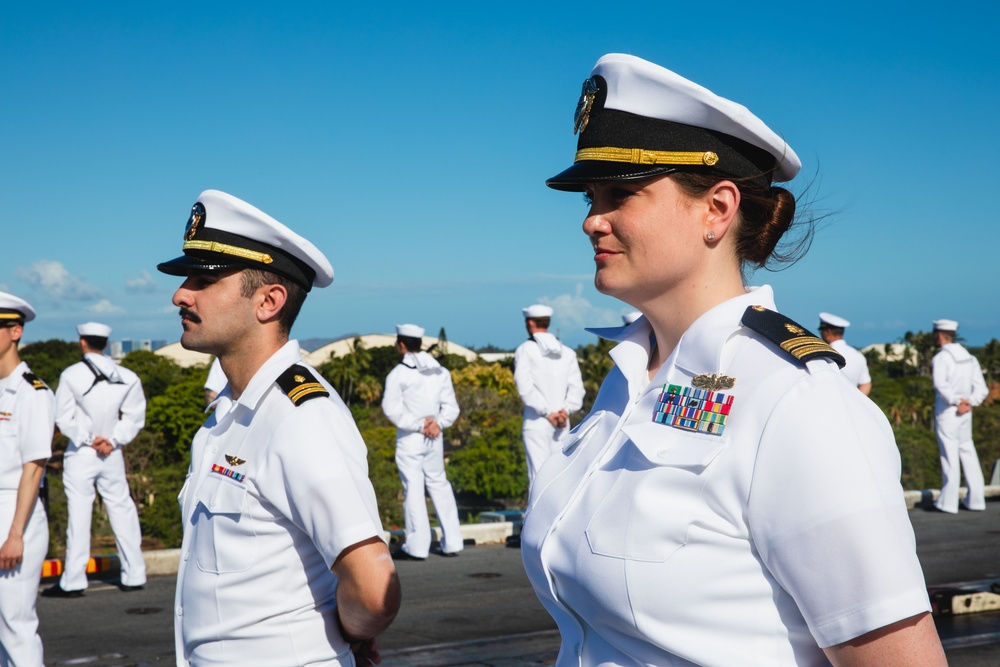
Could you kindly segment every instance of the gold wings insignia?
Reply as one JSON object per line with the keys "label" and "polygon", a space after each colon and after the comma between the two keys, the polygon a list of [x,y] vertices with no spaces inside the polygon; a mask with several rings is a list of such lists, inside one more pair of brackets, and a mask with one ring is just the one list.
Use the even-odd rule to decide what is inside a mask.
{"label": "gold wings insignia", "polygon": [[225,455],[225,458],[229,464],[235,467],[241,465],[246,462],[245,460],[240,458],[236,456],[229,455]]}
{"label": "gold wings insignia", "polygon": [[705,389],[715,391],[722,389],[729,389],[734,386],[736,379],[729,376],[713,374],[704,374],[693,377],[692,385],[697,388]]}

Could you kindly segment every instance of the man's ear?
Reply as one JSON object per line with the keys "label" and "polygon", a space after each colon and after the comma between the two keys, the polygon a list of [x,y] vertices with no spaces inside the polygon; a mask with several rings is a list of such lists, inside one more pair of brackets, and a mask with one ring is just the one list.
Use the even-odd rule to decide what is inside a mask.
{"label": "man's ear", "polygon": [[288,298],[288,294],[285,287],[277,283],[264,285],[258,288],[257,296],[259,300],[257,305],[256,312],[257,317],[260,322],[268,322],[278,318]]}

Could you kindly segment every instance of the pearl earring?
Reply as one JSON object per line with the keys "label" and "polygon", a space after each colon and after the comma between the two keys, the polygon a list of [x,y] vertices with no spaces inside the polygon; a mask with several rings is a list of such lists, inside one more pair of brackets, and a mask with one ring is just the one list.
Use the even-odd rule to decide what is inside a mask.
{"label": "pearl earring", "polygon": [[706,233],[706,237],[705,237],[707,241],[712,241],[715,239],[715,235],[713,231],[709,231]]}

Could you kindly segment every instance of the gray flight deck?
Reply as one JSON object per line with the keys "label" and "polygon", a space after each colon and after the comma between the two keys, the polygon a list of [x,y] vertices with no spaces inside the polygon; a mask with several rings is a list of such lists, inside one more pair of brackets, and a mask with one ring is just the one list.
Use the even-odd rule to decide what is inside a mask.
{"label": "gray flight deck", "polygon": [[[560,644],[554,625],[535,598],[522,569],[519,550],[497,545],[468,547],[459,558],[447,559],[432,555],[426,562],[397,562],[403,589],[403,607],[397,619],[380,641],[385,667],[438,666],[473,667],[553,664]],[[173,664],[172,616],[174,576],[153,576],[144,591],[123,593],[105,583],[94,581],[83,599],[39,599],[38,607],[47,666],[78,665],[116,667]],[[977,584],[1000,579],[1000,500],[989,500],[986,512],[961,511],[957,516],[915,509],[909,512],[917,537],[918,551],[929,587],[970,581]],[[952,667],[1000,666],[1000,612],[981,614],[938,619],[938,626]]]}

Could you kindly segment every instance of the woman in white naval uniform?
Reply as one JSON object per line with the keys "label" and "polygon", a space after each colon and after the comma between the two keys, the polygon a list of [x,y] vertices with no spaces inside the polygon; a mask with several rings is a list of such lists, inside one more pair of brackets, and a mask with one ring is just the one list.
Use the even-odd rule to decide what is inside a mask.
{"label": "woman in white naval uniform", "polygon": [[53,394],[44,383],[32,374],[27,365],[19,359],[17,349],[24,323],[34,318],[34,311],[29,304],[15,296],[0,292],[0,541],[0,667],[41,667],[43,663],[42,643],[37,631],[36,602],[42,567],[48,547],[48,523],[38,492],[45,464],[51,453],[55,406]]}
{"label": "woman in white naval uniform", "polygon": [[661,67],[632,56],[610,55],[599,60],[577,106],[578,151],[575,164],[546,183],[556,189],[585,192],[591,206],[583,227],[595,250],[596,288],[639,309],[644,316],[629,326],[599,332],[620,342],[611,352],[616,365],[602,386],[591,413],[541,469],[533,484],[522,536],[523,562],[538,595],[561,629],[562,645],[556,665],[944,665],[899,483],[899,459],[886,418],[838,372],[842,359],[820,340],[775,311],[771,288],[745,289],[742,272],[765,265],[794,216],[794,197],[770,182],[791,180],[801,166],[790,146],[747,110]]}

